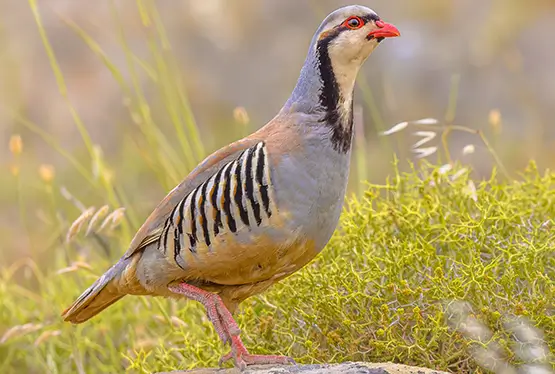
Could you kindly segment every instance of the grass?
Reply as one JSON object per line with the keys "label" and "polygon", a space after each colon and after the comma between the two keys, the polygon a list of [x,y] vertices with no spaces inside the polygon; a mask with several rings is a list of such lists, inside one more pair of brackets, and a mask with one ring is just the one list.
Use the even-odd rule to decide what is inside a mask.
{"label": "grass", "polygon": [[[261,296],[245,301],[238,317],[246,345],[258,353],[280,353],[292,355],[303,363],[363,360],[374,362],[391,361],[464,373],[482,373],[472,358],[473,348],[499,345],[511,364],[522,365],[522,360],[511,348],[511,334],[503,324],[518,316],[525,317],[543,332],[549,350],[555,349],[555,241],[552,235],[555,173],[541,175],[532,167],[517,181],[502,184],[495,178],[477,184],[474,200],[467,190],[467,173],[452,181],[455,171],[441,175],[436,167],[424,166],[409,173],[398,175],[383,185],[370,185],[361,199],[351,198],[342,218],[340,228],[325,251],[310,265]],[[157,298],[127,297],[88,323],[76,326],[60,322],[59,311],[110,265],[103,252],[91,250],[85,258],[86,262],[60,272],[42,271],[30,260],[3,270],[0,279],[0,332],[4,331],[0,352],[1,372],[120,372],[127,369],[133,372],[147,372],[217,365],[217,358],[225,352],[199,306],[192,302],[178,302]],[[470,338],[454,327],[449,308],[454,300],[466,300],[472,307],[471,315],[484,323],[492,332],[484,338]],[[33,287],[14,281],[18,272]],[[19,331],[5,329],[19,325]],[[555,362],[551,356],[547,361],[552,366]]]}
{"label": "grass", "polygon": [[[530,348],[555,350],[555,257],[552,231],[555,173],[540,174],[532,163],[525,173],[512,178],[482,131],[455,124],[457,76],[444,121],[418,121],[405,124],[426,130],[414,133],[422,138],[414,152],[426,157],[438,155],[437,167],[423,160],[403,174],[395,164],[393,176],[382,184],[360,184],[359,195],[350,197],[339,228],[326,250],[309,266],[262,295],[244,302],[238,318],[246,345],[257,353],[280,353],[294,356],[301,363],[355,360],[392,361],[464,373],[482,373],[495,362],[522,367],[527,362],[555,364],[553,356],[525,354]],[[0,251],[0,373],[39,372],[152,372],[215,365],[224,350],[199,304],[154,298],[126,297],[90,322],[76,326],[61,322],[59,313],[122,254],[133,234],[160,197],[172,188],[206,155],[207,147],[189,104],[184,79],[173,58],[170,45],[153,1],[136,1],[151,54],[142,60],[133,53],[121,28],[118,38],[126,57],[125,75],[91,37],[70,20],[63,20],[103,62],[121,88],[130,121],[119,160],[105,156],[72,105],[63,74],[42,23],[37,1],[28,1],[59,88],[82,138],[82,146],[69,151],[21,110],[11,114],[22,133],[37,135],[65,160],[66,170],[56,170],[29,157],[24,140],[13,136],[11,176],[1,176],[18,207],[27,252]],[[476,135],[504,175],[477,183],[471,177],[470,168],[459,165],[448,149],[448,136],[456,130]],[[357,135],[353,166],[357,179],[367,179],[369,142]],[[363,76],[358,87],[378,129],[386,128]],[[246,110],[238,108],[235,114],[236,133],[243,133],[249,120]],[[144,92],[145,80],[159,91],[159,108],[147,100]],[[22,244],[4,231],[3,245]],[[131,193],[138,182],[147,182],[140,194]],[[519,331],[511,322],[517,317],[526,324]],[[490,125],[499,124],[499,114],[493,112]],[[357,132],[364,120],[357,108]],[[118,12],[113,8],[114,21],[120,25]],[[379,141],[392,145],[387,136]],[[233,139],[220,139],[222,144]]]}

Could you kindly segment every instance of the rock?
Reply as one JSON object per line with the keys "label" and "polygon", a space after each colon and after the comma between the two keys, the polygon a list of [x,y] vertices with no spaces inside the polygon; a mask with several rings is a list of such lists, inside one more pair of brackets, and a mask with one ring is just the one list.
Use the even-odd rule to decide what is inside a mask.
{"label": "rock", "polygon": [[[340,364],[321,364],[289,366],[252,366],[243,372],[245,374],[287,374],[291,373],[310,374],[406,374],[448,374],[448,373],[440,371],[397,364],[387,363],[376,364],[361,362],[347,362]],[[177,371],[156,373],[158,374],[234,374],[239,372],[239,369],[208,368],[206,369],[197,369],[186,371]]]}

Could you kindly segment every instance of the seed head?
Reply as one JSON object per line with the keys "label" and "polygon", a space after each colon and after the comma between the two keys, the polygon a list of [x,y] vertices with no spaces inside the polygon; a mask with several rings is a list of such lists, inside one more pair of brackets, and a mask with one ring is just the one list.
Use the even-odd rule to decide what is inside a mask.
{"label": "seed head", "polygon": [[17,134],[15,134],[11,136],[9,143],[9,149],[11,153],[15,156],[16,156],[22,153],[23,148],[23,144],[21,136]]}
{"label": "seed head", "polygon": [[55,175],[55,171],[54,166],[53,166],[49,164],[41,164],[38,171],[40,177],[45,183],[49,184],[53,180]]}
{"label": "seed head", "polygon": [[250,120],[248,113],[244,107],[236,107],[233,111],[233,116],[236,122],[244,126],[248,124]]}
{"label": "seed head", "polygon": [[490,111],[489,116],[489,123],[496,132],[500,132],[502,124],[501,126],[502,119],[500,111],[497,109],[495,109]]}
{"label": "seed head", "polygon": [[473,154],[475,151],[475,146],[473,144],[469,144],[464,147],[462,153],[464,154],[462,155],[466,155]]}

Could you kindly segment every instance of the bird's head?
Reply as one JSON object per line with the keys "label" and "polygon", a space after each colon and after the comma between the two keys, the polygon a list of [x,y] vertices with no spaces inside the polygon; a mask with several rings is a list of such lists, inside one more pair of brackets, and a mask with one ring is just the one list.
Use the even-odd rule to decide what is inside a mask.
{"label": "bird's head", "polygon": [[358,5],[352,5],[337,9],[325,18],[314,35],[308,53],[295,89],[283,108],[285,112],[297,111],[315,115],[318,119],[317,123],[322,123],[333,129],[332,140],[335,148],[345,153],[350,149],[353,119],[353,94],[355,81],[361,66],[381,41],[387,38],[400,36],[399,30],[394,26],[384,21],[372,10],[366,7]]}
{"label": "bird's head", "polygon": [[381,41],[387,38],[400,36],[399,30],[393,25],[383,21],[372,9],[358,5],[353,5],[338,9],[327,16],[321,24],[314,36],[311,44],[318,54],[327,54],[337,74],[341,68],[352,69],[361,65],[368,57]]}

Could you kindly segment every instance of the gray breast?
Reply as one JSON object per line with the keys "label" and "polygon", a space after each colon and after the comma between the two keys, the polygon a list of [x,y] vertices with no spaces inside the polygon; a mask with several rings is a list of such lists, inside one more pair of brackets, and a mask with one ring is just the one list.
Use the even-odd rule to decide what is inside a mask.
{"label": "gray breast", "polygon": [[290,215],[286,225],[290,230],[315,241],[317,249],[321,250],[327,243],[336,228],[343,204],[349,172],[350,152],[345,154],[335,151],[325,133],[316,133],[312,132],[310,136],[304,139],[304,151],[282,156],[277,167],[273,168],[271,176],[275,191],[276,206],[281,210],[287,211]]}

